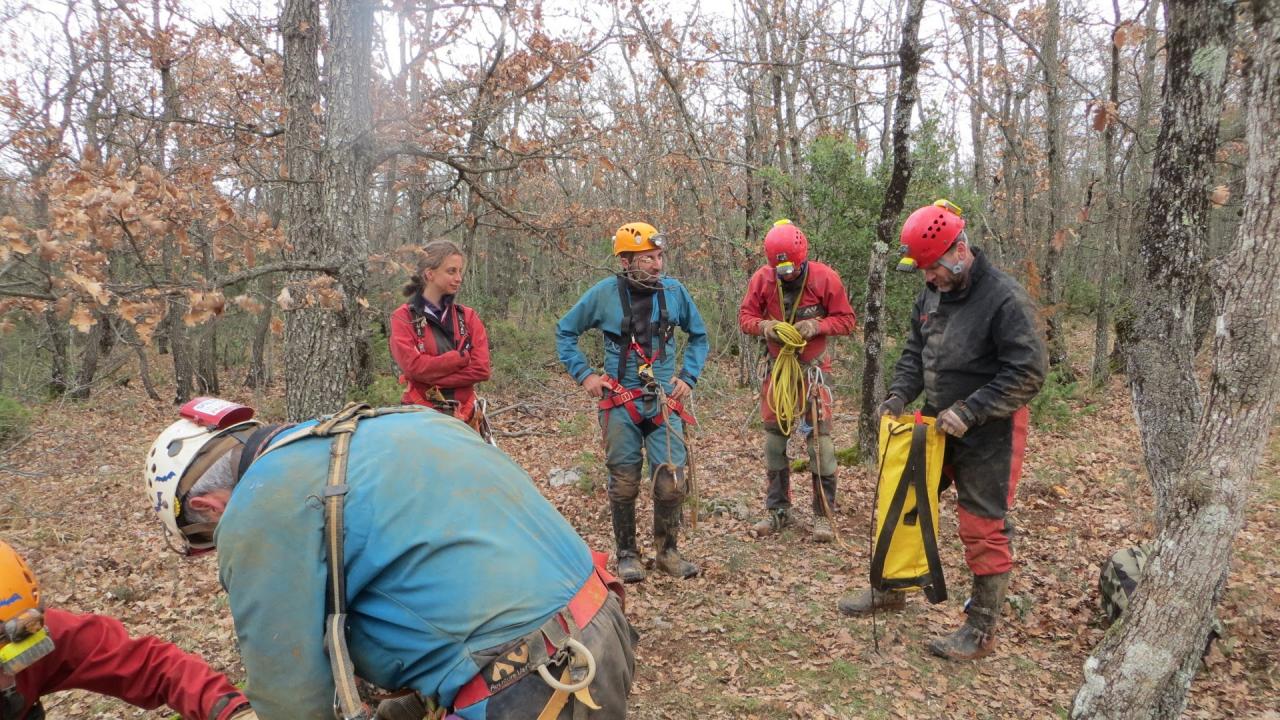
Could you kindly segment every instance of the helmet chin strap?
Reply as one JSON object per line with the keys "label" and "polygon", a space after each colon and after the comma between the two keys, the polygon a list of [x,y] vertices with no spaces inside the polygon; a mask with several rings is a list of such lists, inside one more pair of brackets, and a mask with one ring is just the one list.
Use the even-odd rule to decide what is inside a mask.
{"label": "helmet chin strap", "polygon": [[623,273],[629,282],[637,286],[652,290],[662,290],[662,275],[656,275],[642,276],[638,271],[633,268],[627,268]]}

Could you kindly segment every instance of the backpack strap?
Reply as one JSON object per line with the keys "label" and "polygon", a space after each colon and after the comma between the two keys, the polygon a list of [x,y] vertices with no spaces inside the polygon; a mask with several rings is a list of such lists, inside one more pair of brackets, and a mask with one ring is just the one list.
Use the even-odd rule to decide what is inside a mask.
{"label": "backpack strap", "polygon": [[[928,427],[924,422],[913,425],[911,445],[906,465],[892,497],[876,542],[870,568],[871,588],[878,590],[885,589],[883,572],[893,535],[902,516],[908,488],[915,490],[916,508],[912,511],[920,524],[924,549],[931,579],[922,589],[930,603],[939,603],[947,598],[944,576],[937,547],[936,530],[933,525],[932,503],[933,499],[929,496],[926,479],[926,443]],[[896,435],[904,429],[896,429],[889,432]]]}

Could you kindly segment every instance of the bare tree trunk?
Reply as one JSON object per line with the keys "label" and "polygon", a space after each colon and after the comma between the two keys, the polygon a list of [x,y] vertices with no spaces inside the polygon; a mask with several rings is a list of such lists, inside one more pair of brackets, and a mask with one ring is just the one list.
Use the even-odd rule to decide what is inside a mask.
{"label": "bare tree trunk", "polygon": [[[1127,183],[1131,193],[1128,197],[1128,211],[1120,238],[1121,242],[1118,252],[1123,260],[1120,265],[1124,287],[1133,287],[1137,284],[1140,265],[1137,255],[1137,243],[1131,240],[1139,235],[1139,217],[1145,217],[1147,192],[1150,183],[1151,169],[1149,157],[1153,152],[1156,134],[1150,129],[1152,110],[1154,105],[1155,73],[1157,56],[1160,51],[1158,23],[1158,10],[1162,4],[1151,2],[1144,23],[1145,37],[1143,48],[1144,63],[1140,75],[1138,90],[1138,106],[1134,122],[1136,131],[1132,147],[1133,180]],[[1112,367],[1122,367],[1129,351],[1126,344],[1133,335],[1134,314],[1127,298],[1120,297],[1115,315],[1115,338],[1111,360]]]}
{"label": "bare tree trunk", "polygon": [[1165,524],[1161,512],[1170,504],[1164,496],[1183,461],[1201,410],[1199,387],[1192,363],[1192,331],[1194,306],[1199,286],[1204,282],[1202,262],[1207,231],[1207,180],[1211,176],[1229,54],[1232,46],[1231,7],[1207,0],[1169,0],[1162,119],[1145,222],[1139,239],[1144,276],[1134,285],[1135,324],[1126,362],[1155,496],[1158,526]]}
{"label": "bare tree trunk", "polygon": [[[267,387],[270,380],[269,368],[266,359],[266,348],[269,340],[271,323],[274,312],[272,306],[268,304],[261,311],[255,321],[251,344],[250,365],[243,384],[247,387],[257,390]],[[258,280],[261,294],[268,298],[274,297],[276,292],[275,274],[268,274]]]}
{"label": "bare tree trunk", "polygon": [[1109,113],[1118,111],[1119,101],[1120,50],[1115,34],[1122,21],[1118,0],[1113,0],[1114,21],[1116,28],[1113,32],[1110,47],[1110,63],[1108,71],[1108,92],[1107,123],[1103,132],[1104,174],[1104,189],[1106,218],[1102,248],[1101,274],[1095,321],[1094,353],[1091,377],[1095,386],[1105,383],[1110,373],[1109,346],[1110,304],[1110,289],[1113,261],[1116,256],[1112,248],[1118,241],[1117,235],[1120,224],[1118,214],[1115,163],[1115,132],[1118,119],[1110,117]]}
{"label": "bare tree trunk", "polygon": [[[294,259],[317,260],[326,258],[330,252],[324,226],[320,121],[314,109],[319,107],[318,40],[321,32],[318,0],[285,0],[280,24],[284,42],[284,90],[286,98],[285,154],[288,182],[285,203],[286,237]],[[344,400],[351,347],[340,344],[342,333],[333,312],[317,306],[308,307],[301,296],[285,307],[285,349],[291,365],[286,377],[286,412],[290,419],[300,419],[326,411]],[[305,283],[313,277],[308,273],[290,273],[284,291],[303,296]]]}
{"label": "bare tree trunk", "polygon": [[81,353],[81,360],[74,384],[67,396],[77,399],[86,399],[90,397],[92,385],[98,370],[101,359],[109,356],[114,346],[115,334],[111,314],[104,312],[99,308],[95,308],[94,315],[97,321],[90,332]]}
{"label": "bare tree trunk", "polygon": [[984,206],[976,212],[967,227],[967,235],[976,246],[983,246],[985,225],[991,209],[990,193],[986,191],[988,170],[986,165],[985,126],[983,107],[985,52],[985,35],[981,13],[976,12],[965,16],[968,21],[962,31],[967,61],[967,80],[970,92],[974,97],[969,104],[970,131],[974,157],[973,170],[973,190],[978,196],[983,198]]}
{"label": "bare tree trunk", "polygon": [[[1074,700],[1072,718],[1180,718],[1229,571],[1232,543],[1240,528],[1259,459],[1264,457],[1280,385],[1280,217],[1273,200],[1280,191],[1280,160],[1274,152],[1274,139],[1280,131],[1280,22],[1274,2],[1249,4],[1256,34],[1247,93],[1247,143],[1249,154],[1243,219],[1230,254],[1215,275],[1218,313],[1213,341],[1214,358],[1206,410],[1198,419],[1179,416],[1178,421],[1192,426],[1185,456],[1174,473],[1151,473],[1165,488],[1157,494],[1164,521],[1141,581],[1118,627],[1109,632],[1084,666],[1084,681]],[[1181,138],[1191,143],[1182,159],[1199,158],[1205,131],[1193,123],[1218,118],[1203,111],[1219,97],[1233,28],[1233,6],[1207,1],[1169,4],[1168,74],[1165,85],[1165,110],[1148,222],[1160,222],[1158,193],[1166,187],[1170,168],[1165,142]],[[1173,257],[1172,274],[1195,270],[1196,256]],[[1156,255],[1147,241],[1168,242],[1168,233],[1144,233],[1143,256]],[[1180,324],[1177,349],[1184,352],[1191,342],[1189,328]],[[1190,128],[1169,113],[1194,110]],[[1200,183],[1209,177],[1205,166],[1187,176]],[[1164,448],[1147,444],[1148,466],[1157,465],[1152,455]],[[1143,437],[1168,426],[1143,423]],[[1166,386],[1146,386],[1145,394],[1174,391]],[[1178,91],[1201,101],[1187,107]],[[1172,126],[1197,133],[1180,134]]]}
{"label": "bare tree trunk", "polygon": [[1066,346],[1057,306],[1060,296],[1059,277],[1062,261],[1062,251],[1069,232],[1063,219],[1064,174],[1059,50],[1059,32],[1061,17],[1059,0],[1045,0],[1046,26],[1042,55],[1043,72],[1046,86],[1046,126],[1049,181],[1049,199],[1045,262],[1042,271],[1043,293],[1042,302],[1052,308],[1046,315],[1046,337],[1051,365],[1068,371]]}
{"label": "bare tree trunk", "polygon": [[895,246],[898,222],[912,174],[912,163],[909,144],[909,129],[912,110],[916,100],[916,82],[920,64],[918,35],[924,0],[910,0],[904,15],[899,52],[900,69],[892,132],[893,144],[893,164],[877,227],[877,240],[873,245],[867,276],[867,298],[863,316],[864,361],[858,443],[864,458],[876,458],[879,421],[875,410],[884,399],[883,364],[883,335],[886,256],[890,247]]}
{"label": "bare tree trunk", "polygon": [[[67,321],[59,315],[53,303],[47,303],[41,315],[44,337],[41,342],[47,342],[50,353],[50,375],[45,387],[48,394],[55,397],[65,394],[71,388],[70,341]],[[45,183],[45,178],[41,175],[36,175],[32,181],[35,191],[33,206],[33,220],[36,228],[47,228],[49,223],[49,198]],[[52,293],[52,265],[49,260],[38,256],[37,264],[42,276],[50,279],[45,291]]]}

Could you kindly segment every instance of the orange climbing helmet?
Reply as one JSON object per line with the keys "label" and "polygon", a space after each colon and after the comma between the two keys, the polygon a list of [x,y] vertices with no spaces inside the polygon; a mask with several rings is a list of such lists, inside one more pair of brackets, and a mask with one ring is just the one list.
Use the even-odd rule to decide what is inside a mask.
{"label": "orange climbing helmet", "polygon": [[632,222],[623,225],[616,231],[613,237],[613,254],[617,256],[625,252],[644,252],[665,247],[666,238],[652,225],[642,222]]}
{"label": "orange climbing helmet", "polygon": [[[54,650],[53,643],[44,624],[43,606],[38,582],[19,554],[7,543],[0,541],[0,674],[15,675]],[[0,705],[0,715],[4,709]]]}
{"label": "orange climbing helmet", "polygon": [[[0,624],[6,623],[28,610],[39,608],[41,602],[38,582],[19,554],[7,543],[0,541]],[[4,637],[0,636],[0,645]]]}

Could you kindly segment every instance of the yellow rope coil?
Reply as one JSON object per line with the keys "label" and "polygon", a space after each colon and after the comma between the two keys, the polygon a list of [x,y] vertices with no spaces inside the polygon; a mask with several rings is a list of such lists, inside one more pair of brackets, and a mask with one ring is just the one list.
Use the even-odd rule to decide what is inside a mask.
{"label": "yellow rope coil", "polygon": [[785,436],[790,436],[794,424],[798,416],[808,389],[805,373],[799,361],[799,356],[807,342],[794,326],[787,322],[778,322],[773,329],[781,342],[781,348],[770,372],[770,391],[766,399],[769,408],[775,415],[780,432]]}

